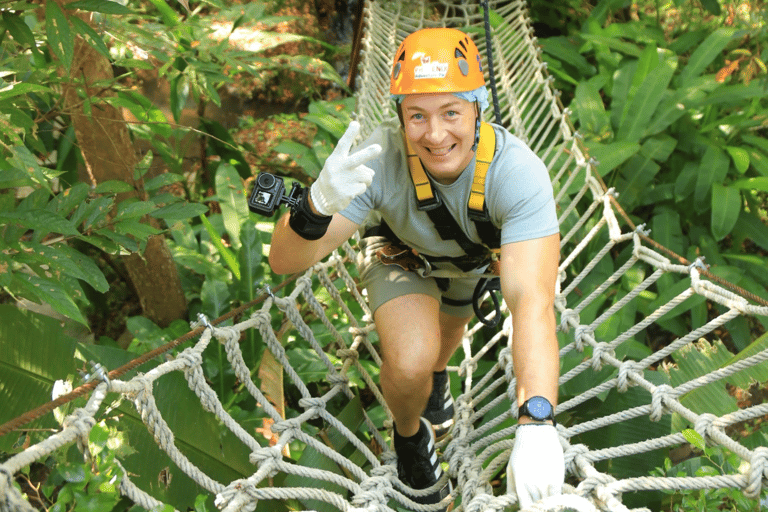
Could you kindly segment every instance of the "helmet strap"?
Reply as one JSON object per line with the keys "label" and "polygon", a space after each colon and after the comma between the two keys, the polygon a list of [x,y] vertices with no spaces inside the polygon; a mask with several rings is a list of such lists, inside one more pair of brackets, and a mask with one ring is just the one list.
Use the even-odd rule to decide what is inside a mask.
{"label": "helmet strap", "polygon": [[476,153],[479,142],[481,122],[481,114],[479,106],[479,103],[476,99],[475,104],[476,116],[475,131],[474,142],[471,150]]}

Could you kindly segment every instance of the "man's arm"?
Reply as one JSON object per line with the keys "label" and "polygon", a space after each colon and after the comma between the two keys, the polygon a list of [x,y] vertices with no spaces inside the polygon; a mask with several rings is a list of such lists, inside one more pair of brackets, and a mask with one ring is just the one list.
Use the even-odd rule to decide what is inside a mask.
{"label": "man's arm", "polygon": [[[557,403],[559,370],[559,350],[556,334],[556,326],[554,310],[554,297],[559,260],[559,233],[546,237],[503,245],[501,252],[501,282],[503,296],[511,311],[513,322],[513,336],[512,345],[515,375],[517,380],[517,398],[520,406],[531,396],[542,396],[548,399],[554,407]],[[524,417],[519,419],[521,424],[529,422],[530,418]]]}
{"label": "man's arm", "polygon": [[269,262],[273,271],[278,274],[289,274],[305,270],[321,260],[349,239],[360,226],[339,214],[334,214],[327,231],[323,237],[314,241],[307,240],[295,233],[288,223],[290,216],[290,211],[281,217],[276,224],[272,237],[269,253]]}

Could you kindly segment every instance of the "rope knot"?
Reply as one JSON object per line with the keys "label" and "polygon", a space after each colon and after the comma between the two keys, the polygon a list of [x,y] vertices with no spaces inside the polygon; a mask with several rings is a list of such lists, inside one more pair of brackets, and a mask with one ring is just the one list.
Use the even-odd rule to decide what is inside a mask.
{"label": "rope knot", "polygon": [[350,359],[354,362],[357,362],[359,358],[359,352],[355,349],[339,349],[336,353],[337,357],[343,360],[346,359]]}
{"label": "rope knot", "polygon": [[591,364],[592,369],[597,372],[601,370],[603,365],[603,358],[607,359],[610,357],[615,357],[615,353],[612,349],[609,344],[604,342],[600,342],[595,346],[593,350],[593,354]]}
{"label": "rope knot", "polygon": [[763,480],[766,479],[768,484],[768,447],[758,447],[753,452],[749,462],[749,473],[747,476],[747,485],[744,491],[746,497],[752,499],[759,499],[761,491]]}
{"label": "rope knot", "polygon": [[260,468],[269,468],[269,477],[275,477],[278,473],[278,462],[282,460],[282,454],[279,445],[260,448],[250,454],[249,458],[250,462]]}
{"label": "rope knot", "polygon": [[675,397],[673,388],[670,386],[665,384],[656,387],[652,392],[652,398],[650,420],[655,422],[660,420],[666,409],[663,403],[667,400],[673,399]]}
{"label": "rope knot", "polygon": [[487,510],[490,503],[494,498],[493,496],[485,494],[479,494],[473,498],[467,506],[465,510],[468,512],[482,512]]}
{"label": "rope knot", "polygon": [[251,314],[251,319],[255,321],[257,327],[261,327],[266,326],[271,327],[272,318],[269,312],[264,310],[265,309],[261,309]]}
{"label": "rope knot", "polygon": [[568,446],[564,452],[564,459],[566,474],[581,475],[584,473],[579,469],[580,463],[589,463],[584,460],[576,460],[589,453],[589,448],[583,444],[574,444],[569,446]]}
{"label": "rope knot", "polygon": [[326,380],[330,385],[335,386],[340,385],[345,386],[349,381],[348,376],[336,373],[330,373],[326,375]]}
{"label": "rope knot", "polygon": [[595,473],[587,478],[578,485],[577,490],[579,495],[583,496],[588,493],[594,493],[598,488],[616,481],[613,477],[604,473]]}
{"label": "rope knot", "polygon": [[640,372],[640,366],[634,361],[631,360],[622,362],[619,366],[617,389],[621,393],[625,393],[630,386],[634,386],[636,384],[631,379],[632,375]]}
{"label": "rope knot", "polygon": [[303,398],[299,400],[299,406],[305,409],[310,409],[321,410],[325,408],[326,403],[322,398],[312,397],[307,398]]}
{"label": "rope knot", "polygon": [[301,434],[301,425],[295,418],[284,420],[277,422],[270,426],[270,429],[279,436],[284,433],[293,433],[292,437],[296,437],[296,434]]}
{"label": "rope knot", "polygon": [[586,325],[579,325],[576,329],[574,335],[574,339],[576,348],[579,352],[583,352],[584,348],[584,338],[589,335],[589,336],[593,335],[591,329]]}
{"label": "rope knot", "polygon": [[694,427],[695,431],[699,433],[703,437],[705,441],[709,436],[709,432],[713,424],[717,418],[716,416],[710,413],[703,413],[696,419]]}
{"label": "rope knot", "polygon": [[176,356],[177,360],[185,361],[186,370],[201,366],[203,361],[201,353],[190,348],[189,347]]}
{"label": "rope knot", "polygon": [[477,367],[477,361],[464,359],[460,362],[459,376],[463,377],[470,374],[474,373]]}
{"label": "rope knot", "polygon": [[561,312],[560,325],[559,327],[562,332],[569,332],[572,323],[579,324],[580,318],[579,314],[572,309],[566,309]]}

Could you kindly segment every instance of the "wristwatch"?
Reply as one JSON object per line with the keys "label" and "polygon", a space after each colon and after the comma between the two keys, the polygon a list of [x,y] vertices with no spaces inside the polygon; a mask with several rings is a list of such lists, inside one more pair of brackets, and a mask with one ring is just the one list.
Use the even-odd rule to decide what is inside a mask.
{"label": "wristwatch", "polygon": [[518,417],[523,416],[527,416],[535,421],[540,422],[551,420],[553,425],[557,425],[554,416],[554,409],[551,403],[545,398],[541,396],[534,396],[525,401],[519,409]]}

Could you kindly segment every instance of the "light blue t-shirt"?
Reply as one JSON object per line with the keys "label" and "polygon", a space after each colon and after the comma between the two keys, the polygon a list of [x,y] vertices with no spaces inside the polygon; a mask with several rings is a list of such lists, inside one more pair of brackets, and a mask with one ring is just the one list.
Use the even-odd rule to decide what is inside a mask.
{"label": "light blue t-shirt", "polygon": [[[364,193],[356,197],[341,214],[348,219],[366,228],[384,221],[405,244],[425,255],[455,257],[465,254],[455,240],[442,240],[427,213],[418,210],[415,192],[408,170],[405,144],[398,120],[394,118],[381,124],[360,147],[379,142],[383,150],[380,156],[366,164],[376,172],[373,181]],[[553,235],[559,231],[551,182],[545,165],[523,142],[501,126],[493,124],[496,135],[496,151],[486,176],[485,200],[492,223],[501,229],[501,245]],[[446,206],[471,241],[481,243],[474,222],[468,218],[467,207],[475,166],[475,158],[450,186],[431,181]]]}

